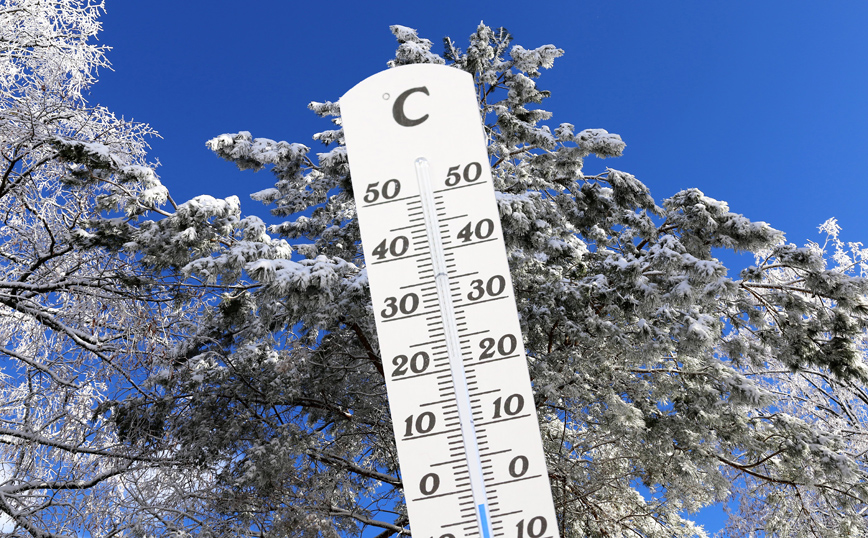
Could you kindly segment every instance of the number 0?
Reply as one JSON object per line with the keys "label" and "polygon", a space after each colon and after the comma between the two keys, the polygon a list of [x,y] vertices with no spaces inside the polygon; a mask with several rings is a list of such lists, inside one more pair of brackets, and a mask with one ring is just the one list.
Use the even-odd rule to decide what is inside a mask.
{"label": "number 0", "polygon": [[519,478],[526,474],[529,467],[529,463],[528,458],[522,455],[519,455],[511,460],[508,467],[509,474],[514,478]]}
{"label": "number 0", "polygon": [[431,495],[436,492],[439,488],[440,482],[439,476],[435,473],[431,473],[424,475],[420,482],[420,491],[425,495]]}

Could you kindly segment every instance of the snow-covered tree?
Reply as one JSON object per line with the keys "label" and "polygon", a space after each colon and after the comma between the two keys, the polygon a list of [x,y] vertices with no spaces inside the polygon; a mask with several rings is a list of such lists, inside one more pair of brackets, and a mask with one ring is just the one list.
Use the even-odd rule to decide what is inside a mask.
{"label": "snow-covered tree", "polygon": [[[147,237],[162,241],[166,261],[171,262],[172,245],[183,241],[183,252],[214,240],[209,214],[196,208],[209,204],[207,198],[166,211],[159,207],[170,201],[145,154],[147,137],[153,134],[148,126],[119,119],[104,107],[88,105],[82,94],[94,83],[97,69],[106,66],[105,48],[93,44],[103,3],[95,0],[0,0],[0,309],[0,534],[7,536],[105,536],[182,528],[189,523],[185,510],[196,503],[190,495],[211,482],[167,448],[154,442],[160,438],[160,378],[180,351],[178,345],[201,306],[199,296],[207,291],[148,264]],[[230,218],[238,200],[209,203]],[[155,403],[146,416],[127,412],[139,402]],[[195,212],[195,227],[171,228]]]}
{"label": "snow-covered tree", "polygon": [[[551,44],[530,50],[511,43],[509,32],[480,25],[463,52],[448,38],[441,57],[409,27],[392,27],[400,46],[389,67],[422,62],[450,64],[475,76],[529,361],[562,536],[704,536],[689,514],[714,502],[736,500],[730,531],[735,536],[863,536],[866,532],[866,392],[865,333],[868,315],[863,249],[840,245],[831,226],[834,255],[816,243],[799,249],[766,223],[751,221],[694,188],[657,203],[640,180],[615,168],[586,175],[582,159],[618,157],[626,146],[619,136],[600,129],[577,130],[571,123],[548,124],[552,114],[539,107],[548,94],[536,81],[562,52]],[[204,351],[173,374],[172,394],[185,394],[184,405],[173,410],[165,428],[189,450],[205,460],[221,462],[213,520],[225,526],[291,536],[349,536],[374,526],[384,536],[409,533],[372,314],[337,103],[324,101],[309,108],[337,126],[313,136],[327,148],[313,156],[308,146],[253,137],[247,132],[221,135],[208,142],[210,149],[244,169],[270,168],[278,181],[252,198],[272,205],[272,214],[284,220],[268,230],[293,242],[296,256],[260,257],[256,238],[188,264],[187,270],[215,284],[248,277],[255,286],[227,297],[203,327],[202,336],[221,334],[226,346]],[[715,255],[724,250],[755,253],[757,264],[734,275]]]}
{"label": "snow-covered tree", "polygon": [[[34,536],[179,535],[336,536],[409,534],[401,485],[337,103],[311,103],[312,110],[336,125],[314,136],[326,149],[313,155],[310,147],[236,133],[215,137],[208,146],[243,169],[272,169],[276,185],[253,195],[283,221],[269,229],[258,217],[241,217],[237,198],[198,197],[175,206],[144,157],[146,126],[123,121],[81,99],[105,53],[89,44],[102,3],[92,0],[0,0],[0,44],[3,240],[0,244],[0,327],[4,343],[0,384],[0,513],[3,532]],[[409,27],[392,27],[400,45],[390,67],[430,61],[469,71],[476,80],[560,527],[563,537],[702,536],[688,514],[716,501],[734,499],[733,536],[860,536],[865,534],[866,470],[866,254],[861,245],[842,244],[834,221],[823,226],[829,241],[797,249],[767,224],[752,222],[693,188],[656,203],[640,180],[613,168],[586,176],[582,162],[587,156],[618,157],[626,146],[618,135],[550,121],[537,80],[562,52],[551,44],[530,50],[513,44],[507,31],[479,25],[464,53],[448,38],[441,57]],[[735,276],[714,256],[722,250],[752,252],[757,264]]]}

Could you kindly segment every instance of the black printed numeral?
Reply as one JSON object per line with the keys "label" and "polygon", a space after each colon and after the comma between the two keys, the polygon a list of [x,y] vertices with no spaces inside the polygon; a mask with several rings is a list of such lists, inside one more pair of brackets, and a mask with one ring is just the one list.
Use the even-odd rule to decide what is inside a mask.
{"label": "black printed numeral", "polygon": [[492,297],[496,297],[504,292],[506,287],[506,282],[504,277],[500,275],[495,275],[485,282],[481,279],[472,280],[471,285],[472,291],[468,293],[467,298],[472,301],[478,300],[487,295]]}
{"label": "black printed numeral", "polygon": [[421,351],[416,353],[411,357],[404,355],[399,355],[393,358],[392,362],[395,367],[392,373],[393,378],[405,375],[410,371],[415,374],[419,374],[426,371],[430,363],[430,358],[427,352]]}
{"label": "black printed numeral", "polygon": [[513,353],[517,348],[518,340],[514,334],[506,334],[498,340],[491,338],[485,338],[480,341],[479,347],[483,350],[479,358],[482,360],[494,357],[496,353],[502,356],[507,356]]}
{"label": "black printed numeral", "polygon": [[393,317],[399,313],[406,315],[409,315],[416,311],[419,305],[419,297],[414,293],[410,293],[399,299],[395,297],[387,297],[385,301],[386,308],[381,311],[381,316],[385,319]]}
{"label": "black printed numeral", "polygon": [[403,256],[409,250],[410,242],[406,236],[398,236],[389,241],[385,238],[379,243],[377,247],[373,249],[372,254],[379,260],[385,259],[387,256],[398,257]]}
{"label": "black printed numeral", "polygon": [[[527,524],[527,535],[531,538],[540,538],[545,532],[547,528],[547,522],[544,516],[538,516],[531,519]],[[517,530],[517,534],[516,538],[524,538],[525,520],[523,519],[516,524]]]}
{"label": "black printed numeral", "polygon": [[420,490],[424,496],[431,495],[435,493],[439,488],[440,484],[440,480],[439,476],[435,473],[428,473],[421,479],[420,484]]}
{"label": "black printed numeral", "polygon": [[522,411],[524,404],[523,396],[519,394],[512,394],[504,400],[500,397],[494,400],[494,413],[492,418],[497,419],[502,417],[502,412],[508,416],[514,416]]}
{"label": "black printed numeral", "polygon": [[473,222],[469,222],[457,233],[457,238],[462,240],[462,242],[471,242],[474,238],[479,239],[486,239],[492,235],[494,231],[494,222],[490,219],[484,219],[473,225]]}
{"label": "black printed numeral", "polygon": [[389,200],[394,199],[400,193],[401,187],[400,182],[396,179],[391,179],[384,182],[381,188],[379,186],[379,182],[372,183],[368,185],[363,199],[366,203],[373,203],[380,199]]}
{"label": "black printed numeral", "polygon": [[417,416],[411,415],[405,419],[405,437],[411,437],[414,433],[425,434],[433,430],[436,424],[436,418],[433,412],[423,412]]}
{"label": "black printed numeral", "polygon": [[514,478],[519,478],[523,476],[527,473],[529,466],[529,462],[527,456],[519,455],[512,459],[509,464],[508,469],[509,474]]}
{"label": "black printed numeral", "polygon": [[480,178],[482,173],[482,165],[478,162],[471,162],[464,166],[464,168],[461,174],[458,173],[462,166],[458,165],[449,168],[445,182],[446,186],[453,187],[463,180],[469,183],[474,182]]}

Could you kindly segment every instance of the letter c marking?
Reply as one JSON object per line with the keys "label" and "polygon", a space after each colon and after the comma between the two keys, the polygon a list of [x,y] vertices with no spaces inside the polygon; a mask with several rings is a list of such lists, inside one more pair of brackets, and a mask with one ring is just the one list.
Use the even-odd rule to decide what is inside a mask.
{"label": "letter c marking", "polygon": [[416,92],[421,92],[426,95],[430,95],[427,87],[421,86],[423,87],[412,88],[405,91],[395,100],[392,111],[395,121],[402,126],[410,127],[419,125],[428,119],[429,115],[427,114],[417,119],[411,119],[406,116],[404,112],[404,104],[407,98],[412,94]]}

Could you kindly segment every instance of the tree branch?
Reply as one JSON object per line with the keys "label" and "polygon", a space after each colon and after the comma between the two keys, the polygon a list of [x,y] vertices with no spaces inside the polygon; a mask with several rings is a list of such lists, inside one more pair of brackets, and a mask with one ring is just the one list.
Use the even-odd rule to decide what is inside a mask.
{"label": "tree branch", "polygon": [[329,515],[336,517],[349,517],[358,521],[364,524],[381,528],[386,529],[395,533],[408,536],[410,535],[410,531],[403,527],[382,521],[374,520],[347,510],[342,509],[332,506],[328,507],[330,511]]}
{"label": "tree branch", "polygon": [[368,359],[379,373],[385,380],[385,373],[382,364],[382,359],[377,355],[361,327],[354,321],[348,323],[344,318],[340,318],[341,323],[348,324],[365,350]]}
{"label": "tree branch", "polygon": [[401,480],[393,476],[366,469],[344,458],[337,456],[324,453],[320,453],[309,451],[308,456],[317,461],[325,463],[340,465],[346,469],[359,475],[374,479],[391,485],[402,490],[403,486]]}

